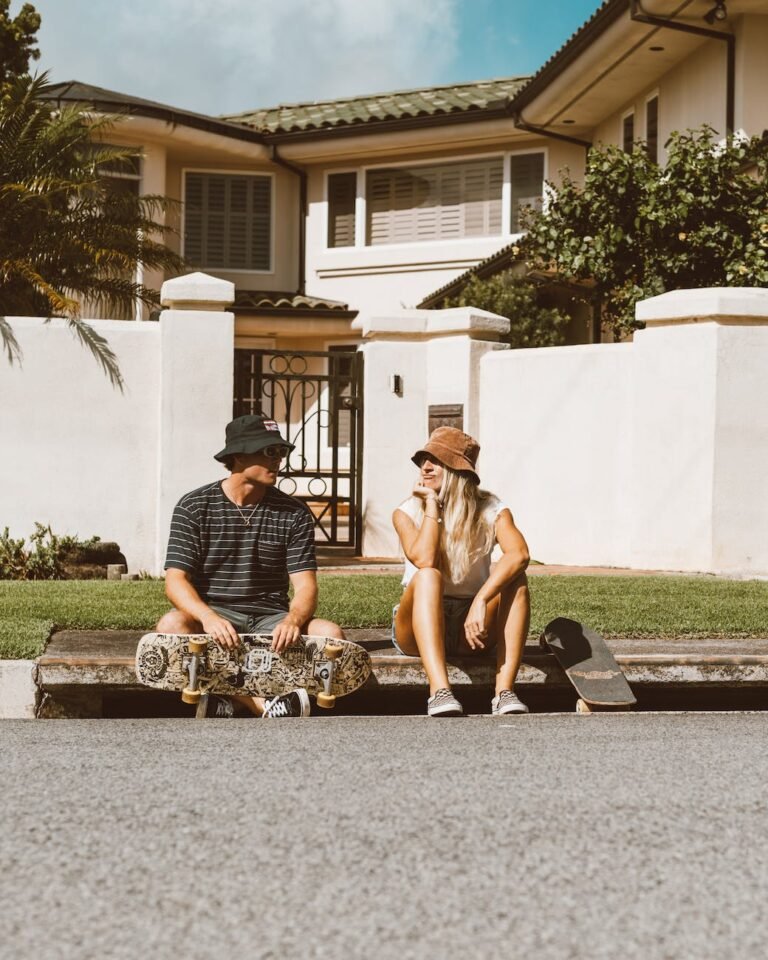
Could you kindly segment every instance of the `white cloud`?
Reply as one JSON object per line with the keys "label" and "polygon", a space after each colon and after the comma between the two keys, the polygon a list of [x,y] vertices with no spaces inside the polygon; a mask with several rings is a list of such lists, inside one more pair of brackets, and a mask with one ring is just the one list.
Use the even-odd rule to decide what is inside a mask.
{"label": "white cloud", "polygon": [[459,0],[217,0],[133,0],[129,5],[105,0],[35,0],[44,22],[40,32],[41,64],[56,80],[75,79],[204,113],[226,113],[289,102],[347,96],[437,83],[457,55]]}

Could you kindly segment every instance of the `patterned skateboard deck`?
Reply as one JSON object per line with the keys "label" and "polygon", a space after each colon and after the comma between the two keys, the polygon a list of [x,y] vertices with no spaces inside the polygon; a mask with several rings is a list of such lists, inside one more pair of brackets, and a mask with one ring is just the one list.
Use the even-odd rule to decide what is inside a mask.
{"label": "patterned skateboard deck", "polygon": [[602,637],[594,631],[571,619],[560,617],[547,624],[540,639],[541,646],[553,654],[563,669],[580,698],[577,704],[578,712],[589,712],[593,710],[628,709],[636,704],[636,699],[622,671]]}
{"label": "patterned skateboard deck", "polygon": [[[330,695],[343,696],[351,693],[364,684],[371,672],[371,660],[366,650],[353,642],[314,636],[302,636],[300,641],[278,654],[271,650],[271,634],[242,634],[240,649],[227,651],[206,635],[150,634],[142,636],[136,654],[136,675],[140,682],[157,689],[182,691],[189,685],[190,641],[208,641],[199,657],[197,676],[201,692],[223,695],[245,695],[271,697],[302,686],[312,696],[322,695],[330,677]],[[330,659],[326,653],[327,644],[337,645],[342,651]]]}

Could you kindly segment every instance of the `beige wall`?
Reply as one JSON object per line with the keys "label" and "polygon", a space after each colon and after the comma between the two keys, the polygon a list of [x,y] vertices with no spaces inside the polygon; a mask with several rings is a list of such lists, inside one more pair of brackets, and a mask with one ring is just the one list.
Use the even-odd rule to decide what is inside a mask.
{"label": "beige wall", "polygon": [[[726,131],[726,44],[715,40],[704,40],[695,52],[637,95],[629,97],[620,110],[612,114],[594,129],[595,143],[617,144],[621,142],[622,118],[630,110],[635,110],[635,133],[637,138],[645,140],[645,105],[648,98],[657,93],[659,97],[659,135],[660,161],[665,157],[663,145],[673,131],[689,130],[708,123],[723,137]],[[768,88],[768,16],[751,15],[737,18],[734,23],[736,47],[735,126],[750,135],[760,135],[768,125],[768,109],[765,92]]]}
{"label": "beige wall", "polygon": [[736,27],[736,110],[735,123],[736,129],[742,129],[751,134],[761,134],[768,126],[768,102],[765,97],[768,90],[768,16],[748,16],[741,18]]}

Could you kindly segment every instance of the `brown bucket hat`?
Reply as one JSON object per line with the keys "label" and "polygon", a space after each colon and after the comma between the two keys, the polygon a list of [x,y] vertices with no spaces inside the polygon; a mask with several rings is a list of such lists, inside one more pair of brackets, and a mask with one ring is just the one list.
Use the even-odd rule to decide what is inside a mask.
{"label": "brown bucket hat", "polygon": [[479,445],[476,440],[467,434],[453,427],[443,426],[435,429],[424,446],[413,455],[412,460],[418,467],[420,455],[425,454],[435,458],[442,464],[454,470],[470,474],[475,483],[479,484],[480,480],[475,468],[480,449]]}

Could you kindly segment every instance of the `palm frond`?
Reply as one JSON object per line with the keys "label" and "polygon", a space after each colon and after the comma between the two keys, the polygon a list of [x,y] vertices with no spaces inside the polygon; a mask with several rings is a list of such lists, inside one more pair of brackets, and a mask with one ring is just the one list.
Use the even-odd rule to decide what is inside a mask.
{"label": "palm frond", "polygon": [[5,317],[0,317],[0,340],[2,340],[2,347],[7,356],[8,361],[11,365],[15,362],[21,365],[23,355],[20,346],[10,325]]}
{"label": "palm frond", "polygon": [[65,318],[70,328],[79,340],[91,353],[100,365],[112,384],[123,393],[124,387],[124,382],[120,372],[116,356],[105,338],[98,333],[87,322],[72,316]]}

